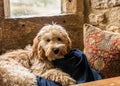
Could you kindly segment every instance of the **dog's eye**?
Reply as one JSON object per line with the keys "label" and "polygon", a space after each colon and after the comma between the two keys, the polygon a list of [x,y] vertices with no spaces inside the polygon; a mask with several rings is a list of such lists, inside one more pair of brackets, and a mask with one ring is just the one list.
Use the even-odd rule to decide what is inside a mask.
{"label": "dog's eye", "polygon": [[58,42],[59,41],[63,40],[61,38],[57,38]]}
{"label": "dog's eye", "polygon": [[45,40],[48,42],[50,42],[50,39]]}

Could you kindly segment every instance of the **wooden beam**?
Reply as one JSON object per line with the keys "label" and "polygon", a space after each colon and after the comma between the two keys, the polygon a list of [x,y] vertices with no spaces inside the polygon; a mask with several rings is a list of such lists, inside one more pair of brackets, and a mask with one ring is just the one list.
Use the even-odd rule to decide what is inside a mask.
{"label": "wooden beam", "polygon": [[4,16],[5,18],[9,18],[10,16],[10,0],[4,0]]}

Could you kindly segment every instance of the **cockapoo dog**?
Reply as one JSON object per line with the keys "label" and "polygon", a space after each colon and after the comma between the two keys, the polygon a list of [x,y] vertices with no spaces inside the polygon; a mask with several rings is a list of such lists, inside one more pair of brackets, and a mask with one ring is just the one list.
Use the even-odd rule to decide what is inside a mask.
{"label": "cockapoo dog", "polygon": [[43,27],[34,39],[33,41],[33,45],[31,49],[22,50],[18,50],[6,53],[0,56],[0,86],[37,86],[36,75],[41,77],[46,78],[55,82],[62,84],[62,86],[66,86],[77,83],[76,82],[74,79],[73,79],[66,73],[59,69],[54,67],[52,64],[52,62],[53,60],[63,58],[65,54],[66,54],[70,51],[71,45],[71,41],[66,31],[62,26],[55,24],[51,25],[47,25]]}

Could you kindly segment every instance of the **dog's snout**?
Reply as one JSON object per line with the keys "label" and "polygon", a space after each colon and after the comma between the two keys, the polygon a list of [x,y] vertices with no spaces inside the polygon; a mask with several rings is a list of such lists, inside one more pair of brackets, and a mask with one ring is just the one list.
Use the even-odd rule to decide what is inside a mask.
{"label": "dog's snout", "polygon": [[59,48],[54,48],[53,51],[55,54],[58,54],[59,50]]}

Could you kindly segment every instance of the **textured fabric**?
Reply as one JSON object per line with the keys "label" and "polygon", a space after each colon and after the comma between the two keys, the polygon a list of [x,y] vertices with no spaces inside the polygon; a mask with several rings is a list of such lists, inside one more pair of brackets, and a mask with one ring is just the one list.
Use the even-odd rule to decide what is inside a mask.
{"label": "textured fabric", "polygon": [[90,68],[88,64],[86,55],[82,52],[81,51],[76,49],[72,49],[69,54],[65,55],[66,56],[62,59],[60,59],[53,61],[53,64],[57,67],[62,69],[62,70],[70,75],[72,76],[70,77],[73,77],[77,82],[78,83],[82,83],[92,81],[101,79],[101,77],[97,72]]}
{"label": "textured fabric", "polygon": [[85,24],[84,27],[84,51],[86,54],[88,58],[88,60],[91,66],[92,67],[98,72],[102,75],[103,78],[106,78],[118,76],[120,75],[120,35],[119,33],[115,33],[106,31],[104,31],[98,28],[88,24]]}

